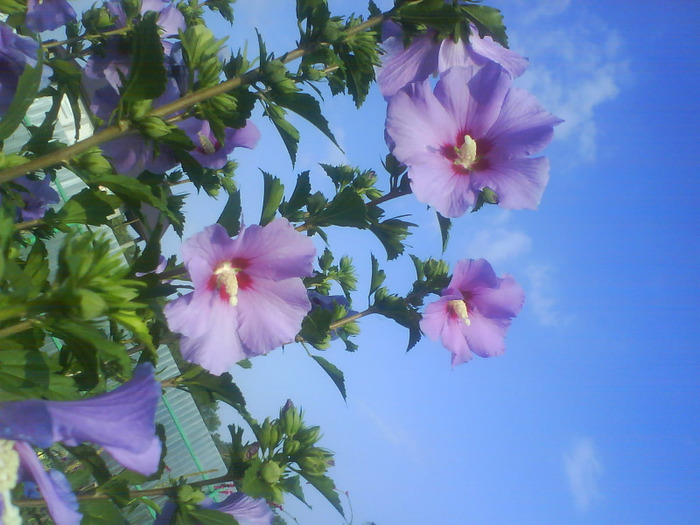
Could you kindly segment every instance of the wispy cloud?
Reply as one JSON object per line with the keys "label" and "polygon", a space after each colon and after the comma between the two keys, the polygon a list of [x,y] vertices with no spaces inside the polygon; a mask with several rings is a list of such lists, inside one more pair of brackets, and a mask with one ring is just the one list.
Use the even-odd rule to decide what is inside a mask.
{"label": "wispy cloud", "polygon": [[526,274],[529,279],[529,288],[527,296],[527,303],[533,310],[540,323],[545,326],[560,326],[568,324],[572,319],[572,316],[563,314],[558,307],[558,302],[553,277],[554,269],[551,265],[543,264],[529,264],[526,269]]}
{"label": "wispy cloud", "polygon": [[485,258],[493,264],[498,264],[522,255],[530,251],[532,244],[531,238],[523,232],[519,231],[514,231],[503,228],[498,228],[494,229],[487,229],[479,231],[468,245],[467,250],[470,257],[477,258]]}
{"label": "wispy cloud", "polygon": [[408,456],[417,461],[421,460],[417,441],[406,428],[396,421],[390,421],[380,415],[372,408],[364,402],[360,402],[361,409],[374,425],[382,438],[392,445],[402,450]]}
{"label": "wispy cloud", "polygon": [[601,105],[617,97],[621,85],[629,75],[628,61],[622,51],[623,47],[618,33],[602,20],[588,13],[579,5],[574,5],[568,0],[528,0],[513,3],[505,12],[511,14],[508,20],[511,47],[532,59],[532,65],[519,81],[519,85],[535,94],[547,109],[566,121],[556,129],[555,140],[564,143],[574,161],[591,161],[595,160]]}
{"label": "wispy cloud", "polygon": [[603,466],[592,439],[588,438],[578,438],[571,445],[569,449],[564,455],[564,466],[570,488],[576,508],[580,511],[587,511],[597,499],[601,497],[599,486],[599,480],[603,472]]}

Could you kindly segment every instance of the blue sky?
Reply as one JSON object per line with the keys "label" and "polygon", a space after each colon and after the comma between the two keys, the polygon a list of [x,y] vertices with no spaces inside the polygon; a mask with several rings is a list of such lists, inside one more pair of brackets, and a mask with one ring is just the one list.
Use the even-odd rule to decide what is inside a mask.
{"label": "blue sky", "polygon": [[[531,67],[518,84],[532,91],[547,109],[566,120],[545,154],[551,159],[551,179],[538,212],[507,212],[494,206],[456,221],[445,259],[451,264],[464,257],[489,258],[498,273],[512,273],[527,291],[526,306],[509,331],[506,355],[486,360],[478,358],[451,371],[448,351],[426,339],[406,355],[406,332],[384,318],[362,320],[359,352],[349,355],[337,344],[324,356],[344,370],[348,389],[347,405],[314,362],[295,345],[255,360],[252,370],[232,370],[256,416],[273,415],[289,396],[306,411],[306,421],[324,428],[323,445],[336,451],[336,466],[331,472],[340,489],[349,491],[356,525],[374,520],[378,525],[555,524],[700,524],[700,394],[698,242],[700,86],[698,64],[700,7],[691,2],[610,1],[512,0],[492,3],[504,11],[513,49],[530,58]],[[293,185],[293,175],[309,168],[317,188],[330,191],[317,162],[348,163],[379,170],[386,148],[383,139],[384,102],[375,88],[361,111],[355,111],[349,98],[326,98],[325,109],[345,156],[316,131],[303,125],[298,164],[293,170],[279,138],[256,110],[254,118],[264,135],[256,151],[236,151],[247,223],[259,218],[260,167]],[[259,27],[271,50],[281,53],[294,47],[293,2],[286,0],[235,3],[237,20],[233,30],[218,25],[218,34],[230,33],[229,44],[236,48]],[[432,213],[409,196],[387,206],[389,213],[410,213],[421,226],[409,242],[417,256],[440,255],[439,232]],[[382,247],[364,234],[333,230],[330,243],[339,257],[347,247],[362,277],[354,308],[363,309],[370,252],[383,257]],[[313,513],[290,501],[286,508],[304,525],[341,524],[342,520],[324,500],[313,498]],[[204,197],[191,199],[187,236],[214,222],[221,210]],[[407,292],[412,278],[409,260],[387,263],[388,283],[397,293]],[[348,13],[359,5],[351,1],[330,2],[336,13]]]}

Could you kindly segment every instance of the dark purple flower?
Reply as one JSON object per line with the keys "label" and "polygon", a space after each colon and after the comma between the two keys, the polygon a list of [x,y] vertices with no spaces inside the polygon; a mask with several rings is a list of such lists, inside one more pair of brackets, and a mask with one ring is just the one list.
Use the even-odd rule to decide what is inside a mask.
{"label": "dark purple flower", "polygon": [[228,155],[237,147],[244,147],[253,150],[260,138],[260,133],[258,129],[252,122],[248,121],[244,127],[239,129],[225,128],[225,140],[223,144],[218,141],[212,132],[208,121],[191,118],[177,124],[185,132],[196,147],[189,153],[205,168],[220,169],[226,164]]}
{"label": "dark purple flower", "polygon": [[[158,12],[157,24],[161,31],[162,37],[169,37],[176,36],[179,30],[185,31],[186,25],[184,17],[175,4],[167,0],[142,0],[140,12],[142,15],[149,11]],[[109,0],[106,4],[109,11],[115,19],[115,28],[125,27],[127,23],[126,15],[120,0]]]}
{"label": "dark purple flower", "polygon": [[35,220],[43,218],[46,212],[47,205],[58,203],[60,200],[58,193],[50,186],[50,180],[48,177],[42,180],[33,180],[24,176],[13,181],[26,189],[19,192],[24,204],[20,211],[21,217],[23,221]]}
{"label": "dark purple flower", "polygon": [[[264,499],[255,499],[241,492],[235,492],[222,501],[217,503],[208,498],[203,501],[201,508],[220,511],[232,515],[239,525],[271,525],[274,515],[272,511]],[[166,525],[170,523],[175,510],[175,505],[169,500],[163,507],[162,511],[152,525]]]}
{"label": "dark purple flower", "polygon": [[18,80],[26,66],[35,67],[37,63],[38,43],[29,37],[21,36],[15,33],[11,28],[0,21],[0,116],[4,115],[8,109],[17,89]]}
{"label": "dark purple flower", "polygon": [[161,392],[160,384],[155,380],[153,367],[149,364],[142,364],[135,369],[133,379],[110,392],[86,399],[66,402],[37,400],[9,402],[0,405],[0,439],[23,441],[45,449],[56,442],[62,442],[70,446],[75,446],[83,442],[91,442],[101,446],[118,462],[129,469],[149,476],[158,469],[161,447],[160,439],[155,435],[155,413]]}
{"label": "dark purple flower", "polygon": [[391,21],[386,21],[383,27],[383,40],[382,45],[386,52],[382,59],[382,64],[378,71],[377,80],[383,96],[388,98],[410,83],[424,80],[434,74],[440,74],[455,66],[470,66],[482,67],[491,61],[500,65],[513,77],[520,76],[528,66],[528,60],[516,53],[503,47],[488,36],[481,38],[475,25],[470,23],[471,32],[468,41],[459,40],[455,43],[450,37],[438,42],[436,31],[430,30],[425,34],[415,37],[408,47],[404,49],[403,36],[399,25]]}
{"label": "dark purple flower", "polygon": [[194,285],[194,291],[166,305],[165,312],[170,329],[182,335],[180,348],[184,358],[200,365],[216,375],[220,375],[240,360],[262,354],[293,340],[300,329],[301,323],[311,306],[301,277],[310,276],[316,251],[312,241],[306,236],[296,231],[286,219],[278,218],[264,227],[256,225],[242,228],[237,238],[231,239],[222,226],[215,224],[187,240],[182,247],[183,259]]}
{"label": "dark purple flower", "polygon": [[492,62],[482,68],[468,67],[455,67],[442,74],[433,93],[428,81],[408,85],[389,100],[386,127],[387,142],[392,146],[394,156],[409,168],[411,187],[417,199],[430,205],[445,217],[459,217],[475,204],[480,191],[487,186],[497,194],[500,206],[509,209],[536,209],[549,177],[549,162],[545,157],[532,158],[528,156],[543,149],[553,138],[553,129],[561,120],[544,110],[533,96],[523,90],[511,87],[511,77],[503,68]]}
{"label": "dark purple flower", "polygon": [[474,353],[482,357],[501,355],[505,349],[504,337],[511,321],[521,310],[524,300],[524,291],[508,273],[499,279],[489,263],[483,259],[478,260],[461,260],[456,264],[453,276],[448,286],[441,293],[441,298],[426,307],[420,325],[422,331],[432,340],[440,339],[442,343],[452,354],[452,366],[469,361]]}
{"label": "dark purple flower", "polygon": [[30,31],[37,32],[56,29],[71,21],[76,19],[76,13],[70,4],[65,0],[28,0],[27,5],[27,11],[25,21],[25,25]]}

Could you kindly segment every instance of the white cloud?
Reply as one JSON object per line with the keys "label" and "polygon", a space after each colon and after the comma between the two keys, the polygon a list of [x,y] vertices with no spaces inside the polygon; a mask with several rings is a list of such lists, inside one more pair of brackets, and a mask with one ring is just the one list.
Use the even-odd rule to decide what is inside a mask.
{"label": "white cloud", "polygon": [[566,121],[556,128],[555,140],[564,143],[574,163],[595,160],[601,105],[617,97],[621,85],[629,75],[628,60],[623,56],[621,40],[617,32],[600,19],[578,6],[574,6],[569,0],[542,0],[533,3],[529,0],[526,5],[521,1],[510,7],[503,6],[506,13],[512,48],[531,59],[531,67],[518,81],[518,85],[533,93],[548,110]]}
{"label": "white cloud", "polygon": [[603,467],[593,442],[590,438],[579,438],[574,441],[564,456],[564,465],[570,488],[576,508],[580,511],[587,511],[595,501],[601,497],[599,486],[599,480],[603,472]]}
{"label": "white cloud", "polygon": [[378,414],[375,410],[365,403],[360,401],[359,405],[362,412],[369,418],[376,428],[383,439],[392,445],[404,451],[405,454],[415,461],[419,461],[421,458],[417,441],[413,435],[402,425],[395,421],[389,421]]}
{"label": "white cloud", "polygon": [[565,325],[572,321],[572,317],[562,314],[557,307],[558,302],[556,298],[552,275],[554,271],[551,266],[543,264],[531,264],[525,269],[530,282],[530,286],[526,298],[527,303],[533,310],[540,323],[545,326],[560,326]]}
{"label": "white cloud", "polygon": [[488,229],[479,231],[469,244],[467,250],[469,255],[474,258],[484,258],[488,260],[493,264],[498,264],[526,253],[530,251],[532,244],[531,238],[525,233],[518,231],[512,231],[502,228]]}

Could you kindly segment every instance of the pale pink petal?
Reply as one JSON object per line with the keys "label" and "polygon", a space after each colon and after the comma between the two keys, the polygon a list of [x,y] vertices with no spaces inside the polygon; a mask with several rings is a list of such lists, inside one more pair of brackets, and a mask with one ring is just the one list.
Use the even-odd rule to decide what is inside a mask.
{"label": "pale pink petal", "polygon": [[564,121],[550,113],[542,107],[534,96],[521,89],[511,88],[504,100],[500,115],[484,138],[492,146],[488,158],[494,157],[507,158],[528,156],[540,151],[550,143],[553,137],[554,126]]}
{"label": "pale pink petal", "polygon": [[494,288],[487,288],[483,287],[475,290],[470,302],[478,312],[488,318],[501,319],[509,319],[518,315],[524,303],[525,295],[523,289],[519,286],[511,275],[505,274],[499,281],[498,287]]}
{"label": "pale pink petal", "polygon": [[250,276],[258,276],[268,279],[277,280],[295,277],[303,277],[313,275],[313,262],[316,255],[316,249],[312,241],[308,236],[296,231],[286,218],[277,218],[265,226],[252,225],[242,229],[234,243],[231,256],[245,260],[244,272]]}
{"label": "pale pink petal", "polygon": [[442,148],[446,146],[453,146],[460,130],[460,126],[437,99],[431,89],[428,81],[412,84],[400,91],[389,100],[387,112],[386,127],[386,134],[391,137],[394,144],[393,154],[401,162],[411,166],[413,157],[429,153],[442,157]]}
{"label": "pale pink petal", "polygon": [[505,350],[505,342],[504,340],[507,328],[511,325],[511,319],[490,319],[475,313],[470,315],[470,326],[465,326],[464,333],[469,349],[474,353],[482,357],[491,357],[501,355]]}
{"label": "pale pink petal", "polygon": [[456,263],[453,274],[452,280],[450,281],[449,288],[461,290],[462,292],[474,290],[476,288],[494,288],[498,286],[498,279],[491,265],[484,259],[462,259]]}
{"label": "pale pink petal", "polygon": [[311,308],[306,289],[301,279],[295,278],[275,282],[270,280],[262,279],[254,279],[248,287],[240,289],[238,295],[239,300],[238,309],[239,332],[241,341],[250,355],[264,354],[275,348],[287,343],[293,342],[301,327],[301,323],[305,316]]}
{"label": "pale pink petal", "polygon": [[498,160],[489,158],[488,169],[471,174],[475,185],[480,188],[488,187],[495,191],[499,198],[499,206],[508,209],[537,209],[549,178],[549,160],[543,156],[538,158],[517,158],[505,160]]}
{"label": "pale pink petal", "polygon": [[[491,63],[477,71],[475,67],[455,67],[442,74],[435,90],[435,95],[458,125],[460,134],[469,134],[474,140],[482,138],[497,120],[512,79],[503,69],[495,63]],[[455,144],[456,136],[453,136],[451,144]]]}
{"label": "pale pink petal", "polygon": [[206,228],[201,232],[197,233],[184,242],[181,249],[184,263],[196,288],[206,288],[216,266],[222,262],[231,259],[235,253],[234,242],[223,227],[217,223]]}

